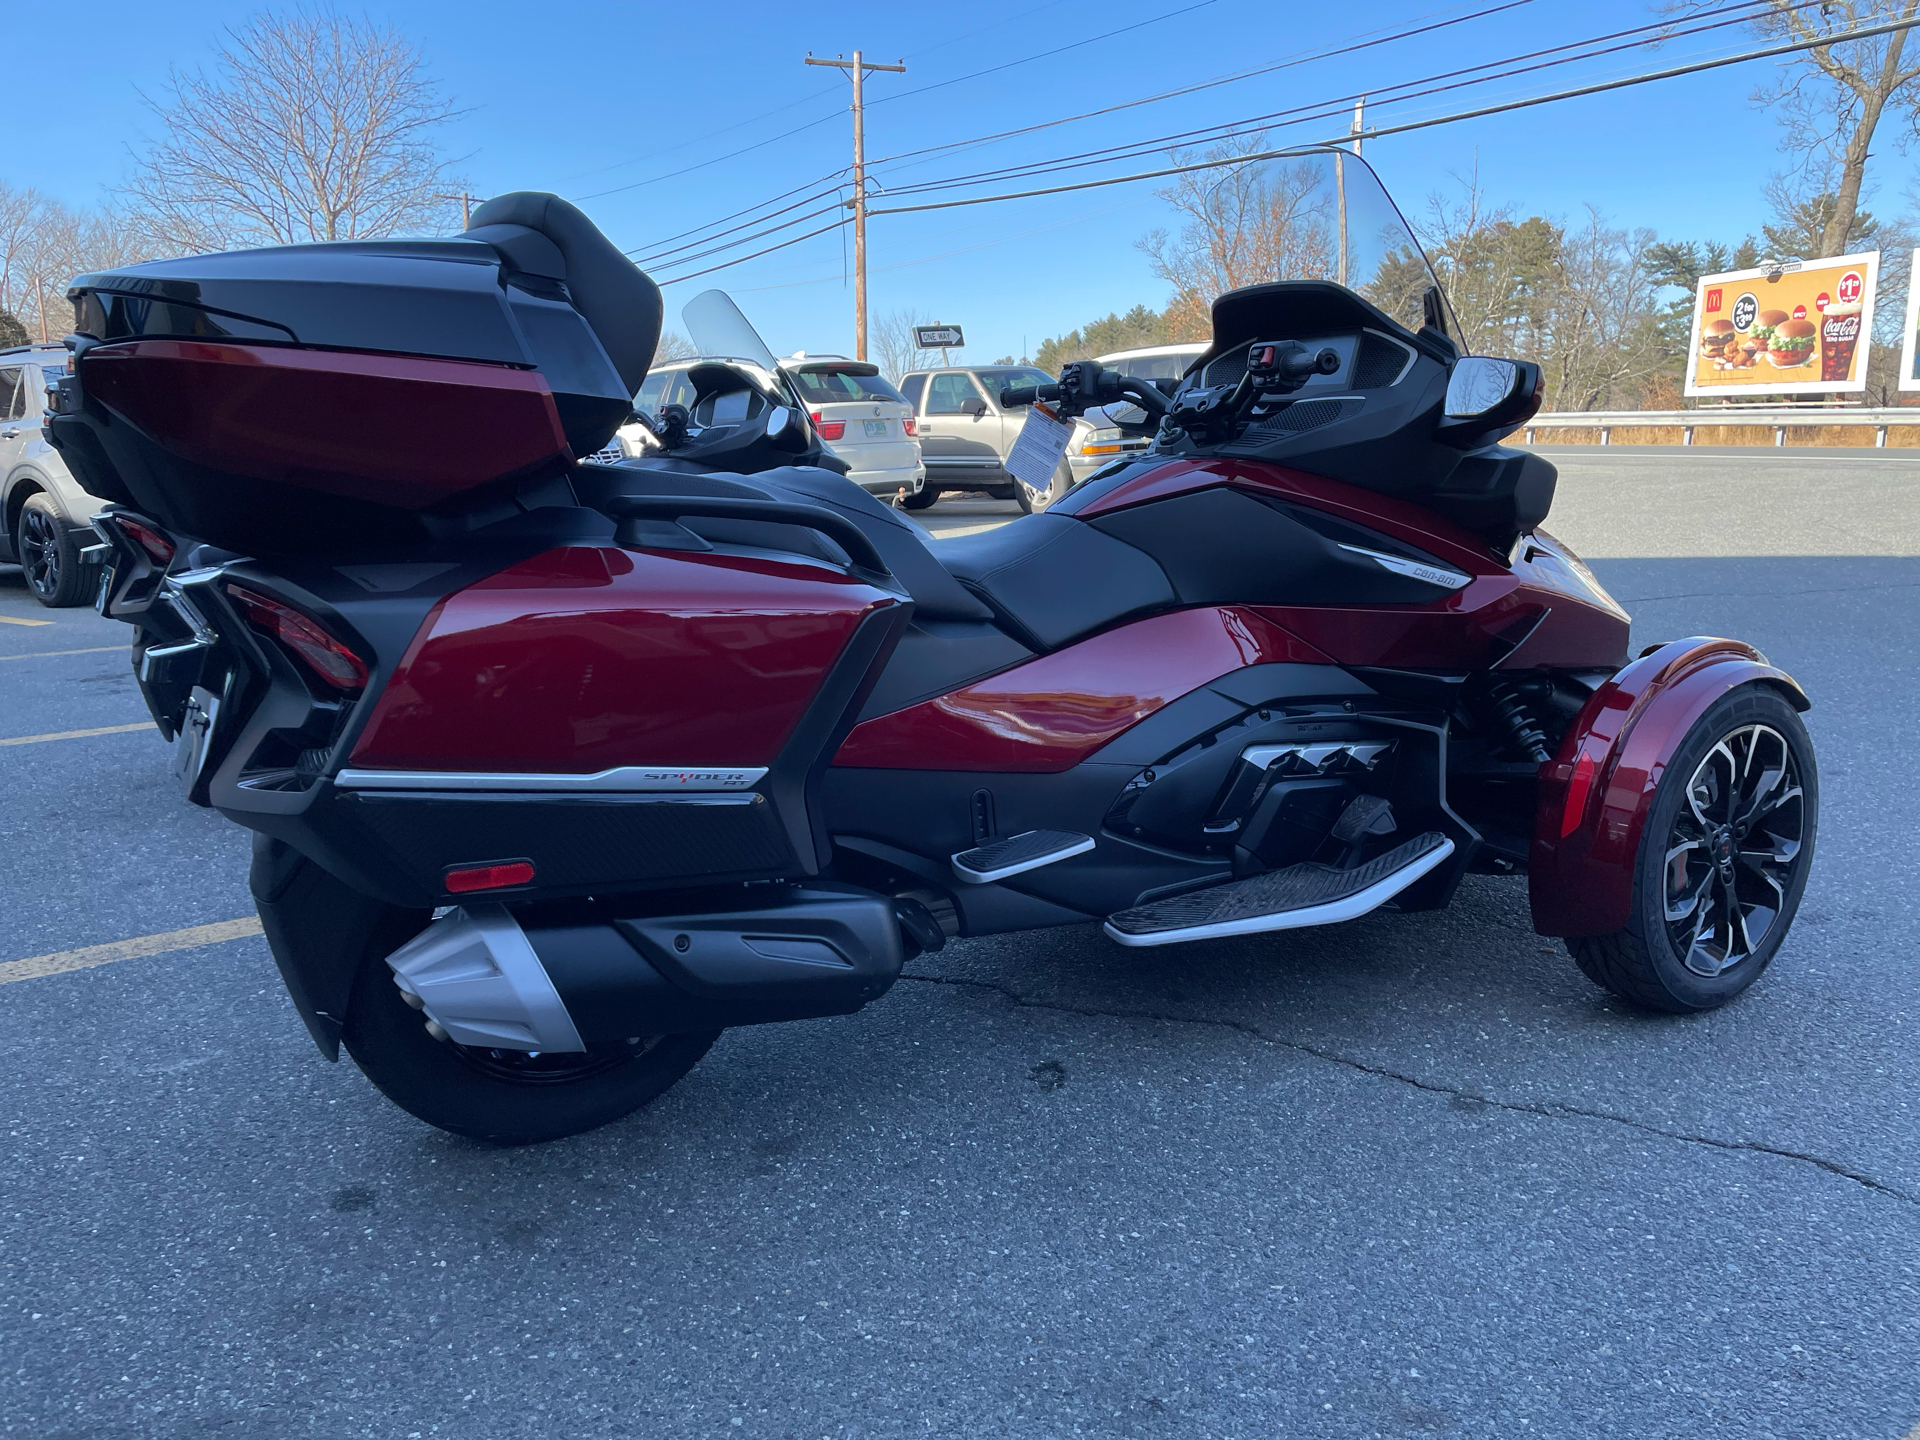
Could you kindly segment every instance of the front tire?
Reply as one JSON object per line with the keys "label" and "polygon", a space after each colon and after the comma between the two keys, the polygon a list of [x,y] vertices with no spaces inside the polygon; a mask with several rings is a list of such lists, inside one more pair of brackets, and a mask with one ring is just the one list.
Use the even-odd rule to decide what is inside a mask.
{"label": "front tire", "polygon": [[356,978],[343,1039],[355,1063],[389,1100],[426,1123],[455,1134],[501,1144],[539,1143],[597,1128],[646,1106],[688,1073],[718,1038],[719,1032],[642,1037],[578,1054],[544,1054],[478,1049],[435,1038],[428,1032],[423,1014],[408,1006],[383,957],[369,957]]}
{"label": "front tire", "polygon": [[38,602],[49,608],[67,608],[86,602],[98,569],[82,562],[76,533],[66,524],[52,498],[43,492],[28,496],[16,520],[14,552],[24,572],[28,588]]}
{"label": "front tire", "polygon": [[1667,767],[1643,831],[1634,871],[1631,918],[1626,928],[1611,935],[1573,938],[1566,943],[1587,977],[1637,1006],[1666,1013],[1693,1013],[1722,1006],[1754,983],[1778,951],[1797,911],[1813,857],[1818,811],[1818,781],[1811,741],[1797,713],[1775,690],[1750,685],[1729,693],[1697,721]]}

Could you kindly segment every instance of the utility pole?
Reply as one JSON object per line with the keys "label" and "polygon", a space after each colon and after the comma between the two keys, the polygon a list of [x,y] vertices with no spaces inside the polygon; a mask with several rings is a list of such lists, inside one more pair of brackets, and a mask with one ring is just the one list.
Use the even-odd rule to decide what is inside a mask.
{"label": "utility pole", "polygon": [[905,65],[864,62],[862,51],[856,49],[850,61],[844,58],[822,59],[807,55],[806,65],[840,68],[848,72],[852,87],[853,143],[853,208],[854,226],[856,359],[865,361],[867,357],[866,253],[865,240],[866,202],[864,189],[863,78],[867,71],[905,72]]}

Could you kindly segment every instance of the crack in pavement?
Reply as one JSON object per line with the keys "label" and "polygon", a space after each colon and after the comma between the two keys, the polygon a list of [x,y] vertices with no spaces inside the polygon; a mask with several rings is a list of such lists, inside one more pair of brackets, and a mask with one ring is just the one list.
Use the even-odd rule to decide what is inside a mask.
{"label": "crack in pavement", "polygon": [[1620,1114],[1574,1106],[1509,1101],[1430,1081],[1356,1059],[1333,1050],[1277,1036],[1245,1022],[1207,1017],[1170,1016],[1147,1010],[1105,1010],[1031,998],[999,983],[963,978],[902,973],[900,980],[983,990],[1000,995],[1017,1007],[1049,1010],[1083,1017],[1141,1020],[1219,1028],[1426,1092],[1474,1101],[1508,1112],[1552,1119],[1577,1118],[1610,1122],[1663,1138],[1722,1151],[1756,1153],[1806,1163],[1872,1191],[1920,1208],[1919,1197],[1823,1157],[1751,1141],[1730,1140],[1669,1129]]}

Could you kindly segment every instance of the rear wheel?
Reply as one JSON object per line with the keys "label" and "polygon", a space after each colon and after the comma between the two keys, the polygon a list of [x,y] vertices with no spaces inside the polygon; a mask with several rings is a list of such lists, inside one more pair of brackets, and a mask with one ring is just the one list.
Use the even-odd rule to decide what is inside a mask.
{"label": "rear wheel", "polygon": [[599,1127],[647,1105],[683,1077],[713,1045],[719,1032],[642,1037],[577,1053],[540,1053],[474,1048],[435,1038],[427,1028],[426,1017],[407,1003],[383,957],[369,957],[356,978],[343,1039],[356,1064],[389,1100],[430,1125],[463,1136],[505,1144],[539,1143]]}
{"label": "rear wheel", "polygon": [[29,590],[44,607],[61,608],[77,605],[89,598],[90,584],[98,575],[97,568],[83,563],[80,556],[81,545],[75,532],[66,524],[53,500],[43,492],[27,497],[15,526],[15,553],[23,569]]}
{"label": "rear wheel", "polygon": [[931,507],[939,497],[940,491],[936,486],[924,485],[918,493],[908,495],[901,503],[904,509],[918,511]]}
{"label": "rear wheel", "polygon": [[1699,719],[1666,769],[1644,829],[1635,866],[1631,918],[1626,928],[1609,936],[1570,938],[1568,947],[1587,976],[1636,1005],[1672,1013],[1698,1012],[1725,1004],[1753,983],[1776,955],[1797,911],[1813,856],[1818,806],[1818,784],[1811,742],[1797,713],[1776,691],[1751,685],[1730,693]]}

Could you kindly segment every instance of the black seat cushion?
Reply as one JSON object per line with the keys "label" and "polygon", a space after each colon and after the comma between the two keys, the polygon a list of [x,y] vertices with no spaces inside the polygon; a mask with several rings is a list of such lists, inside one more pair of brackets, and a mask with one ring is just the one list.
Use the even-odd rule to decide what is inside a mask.
{"label": "black seat cushion", "polygon": [[1167,608],[1177,602],[1175,592],[1159,565],[1143,551],[1069,516],[1044,514],[1025,517],[988,531],[939,542],[932,550],[949,573],[990,606],[1003,627],[1037,649],[1051,650],[1131,615]]}
{"label": "black seat cushion", "polygon": [[555,195],[537,192],[515,192],[489,199],[470,215],[467,235],[493,243],[533,273],[545,273],[537,247],[518,245],[507,227],[522,227],[546,238],[558,252],[566,273],[552,277],[563,280],[575,308],[586,318],[631,395],[644,381],[658,343],[662,319],[660,289],[575,206]]}

